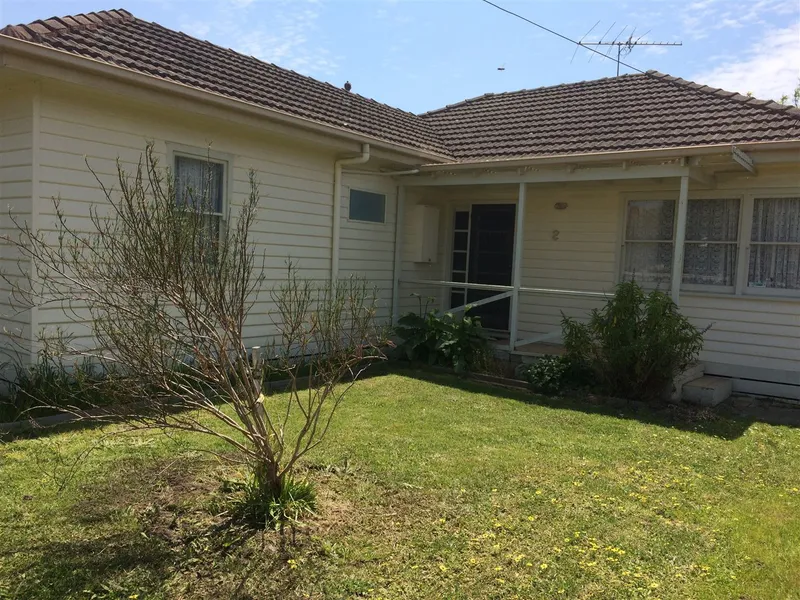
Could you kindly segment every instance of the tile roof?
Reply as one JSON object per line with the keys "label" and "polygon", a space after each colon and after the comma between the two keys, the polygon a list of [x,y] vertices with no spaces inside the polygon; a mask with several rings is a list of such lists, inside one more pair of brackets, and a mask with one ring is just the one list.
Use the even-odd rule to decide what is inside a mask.
{"label": "tile roof", "polygon": [[656,72],[496,94],[488,94],[421,115],[409,113],[282,68],[137,18],[122,9],[50,19],[0,29],[0,34],[13,37],[307,119],[442,156],[442,160],[471,161],[692,146],[790,140],[800,140],[800,110],[700,85]]}
{"label": "tile roof", "polygon": [[26,25],[8,26],[0,30],[1,34],[107,63],[307,119],[413,148],[447,156],[448,152],[428,123],[415,115],[265,62],[135,17],[129,12],[119,9],[37,21]]}
{"label": "tile roof", "polygon": [[424,114],[423,118],[433,126],[458,161],[502,159],[536,156],[601,152],[800,139],[800,110],[701,85],[653,71],[643,73],[506,93],[488,94]]}

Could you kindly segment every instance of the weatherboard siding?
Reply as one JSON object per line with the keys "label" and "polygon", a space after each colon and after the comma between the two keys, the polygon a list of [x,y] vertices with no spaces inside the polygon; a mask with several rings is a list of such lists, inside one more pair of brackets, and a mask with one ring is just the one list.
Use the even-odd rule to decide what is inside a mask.
{"label": "weatherboard siding", "polygon": [[[378,297],[378,317],[385,322],[391,318],[391,311],[394,258],[397,189],[397,183],[389,177],[383,176],[344,173],[342,181],[340,239],[339,277],[347,277],[353,275],[363,278],[376,289]],[[385,195],[385,223],[380,223],[354,221],[349,218],[350,191],[352,189],[376,193]]]}
{"label": "weatherboard siding", "polygon": [[[5,89],[0,96],[0,235],[16,238],[17,230],[12,221],[12,215],[20,222],[29,222],[31,217],[31,205],[33,161],[34,100],[30,90]],[[0,278],[0,330],[22,336],[25,340],[19,339],[11,346],[7,338],[3,340],[4,354],[0,360],[18,359],[24,362],[29,358],[30,346],[30,311],[24,309],[11,299],[11,286]],[[13,281],[22,284],[24,279],[16,275],[20,269],[29,270],[29,261],[23,260],[18,250],[12,244],[0,243],[0,269]]]}
{"label": "weatherboard siding", "polygon": [[[117,182],[116,159],[128,171],[135,169],[147,142],[152,141],[157,155],[164,165],[173,145],[205,151],[210,146],[212,154],[229,160],[229,201],[233,219],[250,192],[248,173],[251,168],[255,170],[261,196],[258,219],[251,232],[256,252],[266,257],[267,281],[252,310],[247,325],[247,342],[254,345],[263,344],[274,329],[270,289],[284,276],[287,261],[292,260],[302,276],[320,280],[327,278],[330,272],[333,171],[334,154],[280,140],[257,136],[243,128],[197,116],[93,97],[79,92],[70,92],[54,87],[43,91],[41,109],[40,162],[40,193],[38,199],[38,227],[55,233],[55,213],[52,197],[58,197],[69,224],[84,230],[90,227],[89,210],[94,204],[101,212],[107,204],[95,176],[107,187]],[[57,308],[39,310],[39,324],[48,327],[67,326],[80,336],[88,336],[89,329]],[[353,240],[360,234],[349,229],[343,249],[346,260],[366,252]],[[385,264],[375,271],[385,271]]]}

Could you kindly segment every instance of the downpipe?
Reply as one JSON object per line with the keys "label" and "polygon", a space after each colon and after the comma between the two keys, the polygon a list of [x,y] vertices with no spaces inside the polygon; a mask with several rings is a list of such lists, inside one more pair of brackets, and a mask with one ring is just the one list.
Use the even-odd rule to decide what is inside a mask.
{"label": "downpipe", "polygon": [[341,206],[342,166],[349,165],[363,164],[369,161],[370,157],[370,148],[369,144],[363,144],[361,155],[356,157],[337,159],[334,164],[333,214],[332,233],[331,264],[331,282],[335,282],[338,278],[339,266],[340,244],[341,214]]}

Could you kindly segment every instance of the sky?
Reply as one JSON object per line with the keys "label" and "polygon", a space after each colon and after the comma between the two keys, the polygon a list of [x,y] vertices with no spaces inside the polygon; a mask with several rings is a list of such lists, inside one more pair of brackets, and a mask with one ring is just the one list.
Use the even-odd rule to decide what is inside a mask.
{"label": "sky", "polygon": [[[479,95],[614,76],[616,63],[577,47],[478,0],[186,0],[163,2],[147,0],[0,0],[0,25],[26,23],[38,19],[122,7],[137,16],[339,86],[350,80],[354,92],[411,112],[424,112]],[[571,38],[592,41],[644,36],[641,41],[684,42],[682,47],[637,47],[624,61],[641,70],[653,69],[709,85],[773,100],[792,93],[800,78],[800,0],[493,0],[500,5]]]}

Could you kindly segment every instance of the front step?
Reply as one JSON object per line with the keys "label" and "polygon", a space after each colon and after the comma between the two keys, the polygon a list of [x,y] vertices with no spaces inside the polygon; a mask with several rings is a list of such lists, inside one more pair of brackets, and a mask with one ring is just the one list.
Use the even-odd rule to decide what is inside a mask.
{"label": "front step", "polygon": [[701,363],[691,363],[684,371],[677,375],[673,381],[672,392],[670,396],[670,401],[677,404],[681,401],[683,388],[685,384],[703,377],[705,373],[705,366]]}
{"label": "front step", "polygon": [[726,400],[731,396],[732,390],[732,379],[710,376],[703,376],[682,385],[682,397],[684,401],[705,406],[715,406]]}

